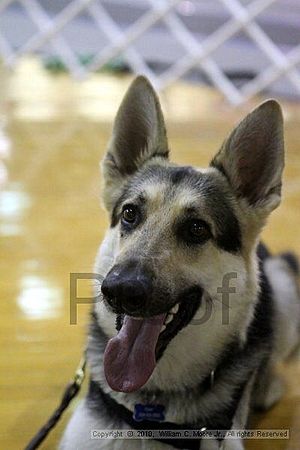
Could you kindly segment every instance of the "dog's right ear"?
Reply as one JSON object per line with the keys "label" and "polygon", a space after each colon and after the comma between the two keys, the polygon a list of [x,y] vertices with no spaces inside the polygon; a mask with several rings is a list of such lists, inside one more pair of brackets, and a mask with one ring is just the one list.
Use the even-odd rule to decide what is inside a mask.
{"label": "dog's right ear", "polygon": [[117,114],[113,127],[112,136],[109,143],[107,152],[102,163],[102,171],[104,183],[103,190],[103,199],[106,207],[110,212],[114,204],[118,198],[123,185],[128,179],[132,175],[149,159],[155,157],[168,158],[168,145],[164,121],[162,112],[157,95],[150,83],[145,77],[139,76],[133,82],[129,88],[122,102]]}
{"label": "dog's right ear", "polygon": [[221,171],[227,178],[238,198],[243,199],[252,210],[258,212],[264,217],[279,205],[281,194],[282,173],[284,166],[284,141],[283,118],[280,105],[274,100],[268,100],[263,103],[244,118],[225,141],[221,149],[210,164]]}

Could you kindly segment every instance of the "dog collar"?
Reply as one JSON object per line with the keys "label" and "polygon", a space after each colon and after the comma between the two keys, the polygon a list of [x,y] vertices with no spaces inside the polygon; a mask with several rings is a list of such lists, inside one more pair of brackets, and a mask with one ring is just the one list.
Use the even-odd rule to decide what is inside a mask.
{"label": "dog collar", "polygon": [[[103,412],[103,403],[109,415],[117,421],[123,421],[130,426],[131,429],[140,430],[195,430],[199,431],[212,430],[223,430],[228,431],[232,426],[233,419],[236,408],[242,394],[244,387],[244,383],[239,388],[234,396],[231,408],[218,415],[219,418],[209,417],[206,423],[198,425],[189,423],[179,424],[171,422],[165,421],[156,422],[152,420],[134,420],[134,413],[123,405],[119,403],[103,390],[97,382],[90,380],[90,384],[87,399],[90,408],[94,409],[98,409]],[[164,443],[179,449],[198,450],[201,448],[201,437],[193,439],[171,438],[166,437],[162,438],[155,438],[154,440]]]}
{"label": "dog collar", "polygon": [[[139,430],[194,430],[205,429],[205,427],[191,426],[191,424],[178,424],[165,421],[161,422],[157,422],[150,420],[142,420],[138,421],[134,419],[134,415],[132,411],[126,408],[124,405],[120,404],[108,394],[103,391],[99,384],[91,380],[89,390],[88,397],[90,401],[97,398],[97,401],[101,399],[110,415],[118,420],[122,420],[129,425],[132,429]],[[172,446],[179,449],[198,450],[200,449],[201,439],[177,439],[163,438],[161,439],[153,439],[155,440]]]}

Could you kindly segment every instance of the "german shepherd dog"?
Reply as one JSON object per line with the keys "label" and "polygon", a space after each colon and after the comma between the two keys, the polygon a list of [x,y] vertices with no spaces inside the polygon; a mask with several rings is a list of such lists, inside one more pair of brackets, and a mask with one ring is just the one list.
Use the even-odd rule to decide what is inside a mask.
{"label": "german shepherd dog", "polygon": [[[87,345],[87,355],[90,372],[90,383],[87,395],[73,415],[60,445],[62,450],[127,449],[243,449],[243,439],[229,439],[230,430],[246,428],[250,407],[269,408],[283,395],[282,383],[274,371],[275,364],[291,355],[298,347],[300,335],[300,304],[298,286],[299,263],[292,252],[273,256],[259,241],[260,233],[268,216],[280,203],[284,153],[283,118],[279,104],[273,100],[266,101],[253,111],[234,129],[206,169],[175,165],[168,160],[169,150],[163,115],[157,95],[147,79],[139,76],[131,85],[118,111],[106,155],[102,163],[104,205],[112,221],[96,258],[95,272],[102,276],[103,282],[99,284],[99,300],[93,310]],[[138,430],[136,437],[154,437],[154,439],[93,439],[92,430]],[[190,440],[168,430],[225,430],[223,434],[207,440],[199,431]]]}

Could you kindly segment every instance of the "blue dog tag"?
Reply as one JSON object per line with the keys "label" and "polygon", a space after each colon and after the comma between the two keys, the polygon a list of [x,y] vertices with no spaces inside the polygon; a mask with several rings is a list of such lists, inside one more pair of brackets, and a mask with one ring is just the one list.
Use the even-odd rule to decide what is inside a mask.
{"label": "blue dog tag", "polygon": [[160,422],[165,420],[164,409],[166,408],[162,405],[150,404],[136,404],[134,409],[133,418],[136,421],[148,420],[152,421],[156,421]]}

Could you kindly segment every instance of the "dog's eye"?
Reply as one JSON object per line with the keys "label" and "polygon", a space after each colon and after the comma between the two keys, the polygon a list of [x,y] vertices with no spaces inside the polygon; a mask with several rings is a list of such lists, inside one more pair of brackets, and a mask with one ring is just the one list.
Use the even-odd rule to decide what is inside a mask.
{"label": "dog's eye", "polygon": [[193,241],[197,243],[201,243],[210,238],[211,235],[209,227],[204,221],[196,219],[192,219],[194,220],[189,221],[188,228],[189,234]]}
{"label": "dog's eye", "polygon": [[127,223],[134,223],[136,219],[137,215],[137,211],[136,207],[132,205],[125,206],[122,212],[122,220]]}

